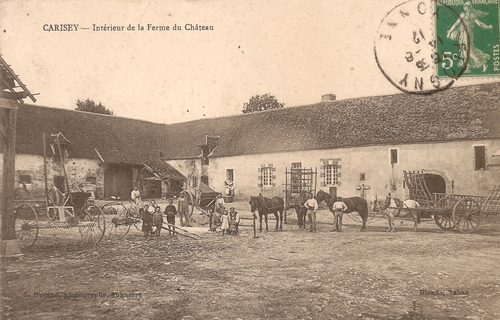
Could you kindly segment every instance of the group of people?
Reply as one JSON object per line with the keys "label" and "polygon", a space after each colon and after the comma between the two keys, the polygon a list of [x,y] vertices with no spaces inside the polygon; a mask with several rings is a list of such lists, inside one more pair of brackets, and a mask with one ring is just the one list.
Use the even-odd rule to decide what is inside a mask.
{"label": "group of people", "polygon": [[215,219],[214,228],[220,222],[221,228],[224,236],[226,233],[230,235],[232,234],[234,235],[238,234],[238,227],[240,223],[240,219],[239,214],[234,207],[231,207],[229,213],[225,208],[225,203],[223,199],[221,193],[217,197],[215,204],[215,214],[214,221]]}
{"label": "group of people", "polygon": [[161,231],[166,216],[167,228],[169,235],[175,235],[176,216],[179,215],[180,223],[181,227],[189,226],[189,204],[182,191],[177,201],[177,207],[173,205],[173,199],[171,198],[167,200],[168,203],[162,212],[160,207],[155,200],[150,200],[150,204],[143,204],[137,185],[131,193],[132,202],[139,208],[138,211],[142,221],[142,230],[145,238],[152,236],[160,237]]}
{"label": "group of people", "polygon": [[[347,205],[343,202],[341,197],[337,197],[335,202],[333,204],[332,208],[334,216],[334,227],[335,227],[332,231],[342,232],[343,215],[348,209]],[[308,198],[304,204],[304,206],[307,210],[307,215],[310,227],[309,232],[316,232],[316,213],[319,207],[317,200],[313,196],[310,192],[307,197]]]}

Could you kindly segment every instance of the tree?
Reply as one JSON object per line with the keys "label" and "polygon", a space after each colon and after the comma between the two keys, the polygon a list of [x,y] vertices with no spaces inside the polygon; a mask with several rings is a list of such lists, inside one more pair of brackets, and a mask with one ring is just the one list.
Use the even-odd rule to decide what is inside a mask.
{"label": "tree", "polygon": [[110,110],[106,108],[99,102],[98,106],[93,100],[88,99],[84,101],[78,100],[76,104],[77,108],[74,110],[81,111],[95,113],[111,115],[113,115],[113,111]]}
{"label": "tree", "polygon": [[279,103],[275,96],[269,93],[264,94],[252,96],[248,102],[244,103],[242,113],[249,113],[258,112],[266,110],[277,109],[284,107],[284,103]]}

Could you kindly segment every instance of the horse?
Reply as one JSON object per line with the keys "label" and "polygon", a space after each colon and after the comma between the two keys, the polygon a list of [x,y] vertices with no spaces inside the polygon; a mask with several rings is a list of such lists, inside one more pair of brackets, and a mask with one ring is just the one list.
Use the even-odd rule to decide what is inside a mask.
{"label": "horse", "polygon": [[[360,197],[355,196],[357,197],[343,198],[343,202],[347,205],[349,212],[357,212],[360,216],[362,220],[362,227],[360,231],[366,231],[366,224],[368,216],[368,205],[366,200]],[[337,200],[333,196],[323,190],[319,190],[315,198],[319,205],[322,201],[326,202],[331,212],[333,213],[333,203]]]}
{"label": "horse", "polygon": [[384,210],[386,215],[387,215],[389,226],[388,232],[393,232],[395,228],[394,227],[394,217],[399,216],[402,211],[407,211],[413,219],[414,223],[414,230],[418,232],[418,224],[420,224],[421,216],[421,211],[418,209],[419,205],[417,201],[410,199],[403,201],[397,198],[391,196],[389,192],[383,205],[381,207],[377,200],[374,201],[373,206],[373,211],[380,211]]}
{"label": "horse", "polygon": [[307,192],[303,190],[301,190],[298,197],[294,198],[294,206],[297,216],[299,229],[306,229],[306,221],[307,209],[304,205],[304,204],[307,200]]}
{"label": "horse", "polygon": [[274,214],[276,221],[276,226],[275,230],[278,230],[278,225],[280,230],[282,230],[282,226],[284,207],[284,200],[280,197],[276,196],[271,199],[269,198],[263,197],[261,193],[257,197],[251,196],[250,201],[251,211],[254,215],[256,210],[259,210],[260,226],[259,230],[262,231],[262,216],[265,215],[266,231],[268,231],[268,222],[267,215],[270,213]]}

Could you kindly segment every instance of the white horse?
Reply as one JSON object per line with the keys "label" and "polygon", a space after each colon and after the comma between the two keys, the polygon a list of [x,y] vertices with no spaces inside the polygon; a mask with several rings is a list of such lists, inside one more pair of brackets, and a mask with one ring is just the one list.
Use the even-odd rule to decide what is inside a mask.
{"label": "white horse", "polygon": [[374,200],[372,209],[376,212],[380,211],[384,211],[387,216],[389,227],[388,232],[394,232],[395,228],[394,218],[399,216],[403,210],[408,212],[412,218],[414,222],[414,230],[418,232],[418,224],[420,223],[421,213],[419,209],[419,204],[414,200],[410,199],[402,201],[397,198],[393,198],[390,193],[387,196],[383,205],[379,203],[377,199]]}

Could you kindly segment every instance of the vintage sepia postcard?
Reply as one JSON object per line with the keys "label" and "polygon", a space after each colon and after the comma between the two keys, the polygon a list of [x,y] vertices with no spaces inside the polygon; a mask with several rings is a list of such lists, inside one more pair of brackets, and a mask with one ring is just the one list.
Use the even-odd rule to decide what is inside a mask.
{"label": "vintage sepia postcard", "polygon": [[9,319],[421,319],[500,319],[499,255],[500,223],[500,11],[498,0],[265,1],[193,0],[147,1],[143,0],[103,1],[7,0],[0,2],[1,140],[1,319]]}

